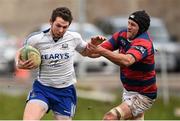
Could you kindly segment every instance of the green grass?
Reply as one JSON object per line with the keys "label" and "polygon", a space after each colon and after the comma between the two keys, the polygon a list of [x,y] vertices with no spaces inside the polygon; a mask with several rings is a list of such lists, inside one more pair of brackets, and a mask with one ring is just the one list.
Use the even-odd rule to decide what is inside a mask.
{"label": "green grass", "polygon": [[0,94],[0,120],[7,120],[7,119],[9,120],[22,119],[23,109],[25,105],[25,96],[18,96],[20,97],[11,96]]}
{"label": "green grass", "polygon": [[[75,117],[74,118],[74,119],[79,120],[101,120],[105,112],[109,110],[113,107],[119,104],[120,99],[118,99],[114,102],[110,103],[106,102],[102,102],[90,100],[79,98]],[[0,120],[21,120],[25,104],[26,96],[22,95],[23,96],[9,96],[4,94],[0,94]],[[161,119],[166,120],[176,120],[180,119],[180,117],[178,117],[174,116],[174,110],[177,106],[178,107],[180,108],[180,98],[172,97],[171,96],[170,103],[166,106],[164,106],[161,98],[158,98],[154,105],[153,106],[150,110],[146,112],[145,119],[150,120],[156,119],[161,120]],[[52,112],[48,113],[43,119],[47,119],[49,120],[53,119]]]}
{"label": "green grass", "polygon": [[166,107],[163,103],[163,102],[162,98],[156,100],[155,104],[153,106],[150,110],[148,110],[145,116],[146,119],[150,119],[153,120],[157,119],[162,120],[176,120],[180,119],[180,117],[176,117],[174,113],[174,111],[176,108],[180,108],[180,98],[178,97],[179,98],[173,97],[171,97],[169,102],[170,102]]}

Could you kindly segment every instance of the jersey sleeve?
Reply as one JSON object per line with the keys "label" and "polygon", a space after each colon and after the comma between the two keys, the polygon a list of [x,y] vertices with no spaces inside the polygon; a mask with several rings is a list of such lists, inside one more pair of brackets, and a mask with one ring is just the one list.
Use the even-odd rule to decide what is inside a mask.
{"label": "jersey sleeve", "polygon": [[82,38],[80,34],[76,33],[75,40],[76,47],[75,50],[79,52],[81,52],[86,48],[87,44],[87,42],[85,42]]}
{"label": "jersey sleeve", "polygon": [[117,32],[114,34],[113,35],[109,40],[102,43],[101,45],[102,47],[107,49],[113,51],[118,49],[118,44],[119,46],[118,41],[118,39],[117,41],[119,34],[119,32]]}

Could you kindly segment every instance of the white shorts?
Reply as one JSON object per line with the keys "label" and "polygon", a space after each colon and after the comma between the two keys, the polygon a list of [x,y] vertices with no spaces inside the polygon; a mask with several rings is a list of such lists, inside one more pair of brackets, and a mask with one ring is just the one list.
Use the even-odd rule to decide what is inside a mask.
{"label": "white shorts", "polygon": [[150,108],[151,108],[151,107],[155,100],[152,99],[146,96],[139,94],[138,92],[128,91],[124,89],[123,92],[123,98],[122,96],[123,102],[126,102],[130,108],[132,112],[132,114],[134,117],[138,116],[138,115],[143,113]]}

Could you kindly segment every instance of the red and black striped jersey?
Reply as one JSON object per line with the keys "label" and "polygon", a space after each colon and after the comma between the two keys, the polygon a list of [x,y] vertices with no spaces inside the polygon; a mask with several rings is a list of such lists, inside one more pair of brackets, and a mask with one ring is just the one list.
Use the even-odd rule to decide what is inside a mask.
{"label": "red and black striped jersey", "polygon": [[147,96],[151,98],[151,99],[155,99],[157,96],[156,76],[155,67],[154,55],[155,53],[152,41],[147,32],[144,33],[132,40],[128,40],[127,37],[127,29],[119,32],[114,33],[111,39],[101,44],[101,46],[112,51],[119,50],[119,53],[128,54],[130,54],[135,58],[136,62],[130,66],[128,67],[121,67],[120,71],[120,77],[124,88],[129,91],[135,91]]}

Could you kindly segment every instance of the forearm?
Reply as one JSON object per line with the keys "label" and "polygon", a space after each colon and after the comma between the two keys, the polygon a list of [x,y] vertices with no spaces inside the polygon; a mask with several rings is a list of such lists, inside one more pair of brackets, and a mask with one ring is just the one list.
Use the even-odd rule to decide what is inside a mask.
{"label": "forearm", "polygon": [[88,56],[88,57],[93,58],[97,58],[101,56],[100,54],[91,54],[89,55]]}
{"label": "forearm", "polygon": [[86,46],[86,48],[81,52],[79,53],[83,56],[87,56],[91,58],[97,58],[101,56],[100,54],[91,52],[88,48],[88,46]]}
{"label": "forearm", "polygon": [[83,56],[87,56],[91,58],[97,58],[101,56],[100,54],[96,54],[88,52],[82,52],[81,55]]}
{"label": "forearm", "polygon": [[106,49],[101,49],[103,50],[99,51],[99,53],[102,57],[103,56],[112,62],[120,66],[127,66],[125,67],[132,65],[135,61],[134,57],[131,56],[133,55],[127,54],[129,55],[118,53],[116,53]]}

